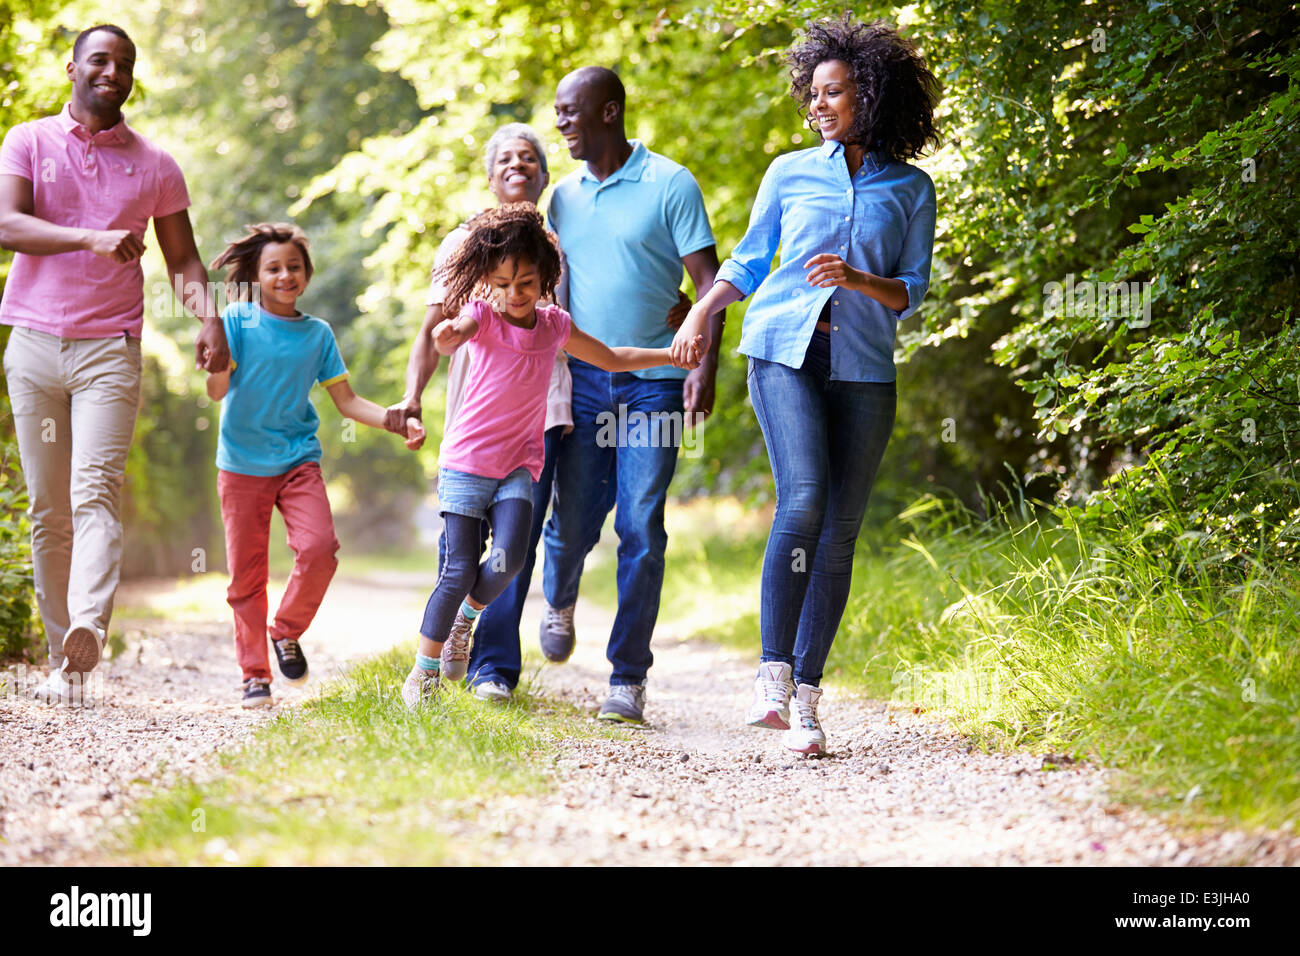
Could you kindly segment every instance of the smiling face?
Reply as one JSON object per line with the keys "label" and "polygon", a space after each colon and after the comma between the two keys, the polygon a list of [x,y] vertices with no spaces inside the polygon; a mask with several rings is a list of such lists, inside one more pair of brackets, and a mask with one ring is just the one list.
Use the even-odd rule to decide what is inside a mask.
{"label": "smiling face", "polygon": [[531,143],[524,139],[520,138],[507,141],[500,146],[496,154],[488,186],[501,204],[525,201],[536,205],[549,181],[548,175],[542,171],[541,160]]}
{"label": "smiling face", "polygon": [[843,141],[850,133],[853,124],[856,96],[856,85],[853,80],[850,66],[841,60],[828,60],[817,66],[813,73],[808,107],[824,140]]}
{"label": "smiling face", "polygon": [[555,100],[556,128],[564,138],[573,159],[582,160],[597,155],[600,146],[612,137],[606,120],[607,106],[613,107],[616,115],[616,105],[602,102],[597,84],[584,79],[581,75],[572,74],[562,80],[557,88]]}
{"label": "smiling face", "polygon": [[508,257],[497,264],[488,277],[493,307],[513,321],[512,324],[530,327],[535,323],[535,307],[541,295],[539,274],[535,264],[527,260]]}
{"label": "smiling face", "polygon": [[85,37],[79,59],[67,64],[67,74],[73,85],[73,101],[81,112],[110,117],[117,115],[133,89],[133,71],[135,60],[135,49],[131,42],[108,31],[100,30]]}
{"label": "smiling face", "polygon": [[297,315],[296,300],[306,288],[308,279],[303,252],[295,242],[272,242],[264,246],[260,255],[257,273],[261,303],[265,310],[277,316],[292,317]]}

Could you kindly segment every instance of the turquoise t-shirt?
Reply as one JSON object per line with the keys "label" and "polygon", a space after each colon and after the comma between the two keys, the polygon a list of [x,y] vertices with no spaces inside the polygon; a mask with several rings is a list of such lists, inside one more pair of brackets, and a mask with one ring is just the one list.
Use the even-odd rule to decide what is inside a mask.
{"label": "turquoise t-shirt", "polygon": [[231,354],[231,378],[222,408],[216,463],[219,469],[244,475],[271,476],[284,474],[306,461],[320,461],[322,450],[316,434],[320,419],[308,395],[316,382],[327,387],[346,378],[347,372],[329,324],[307,314],[293,320],[274,316],[255,303],[242,302],[229,304],[221,315]]}
{"label": "turquoise t-shirt", "polygon": [[[560,241],[568,266],[568,309],[576,326],[608,345],[658,348],[670,346],[675,334],[664,319],[675,304],[683,276],[683,257],[715,244],[698,184],[686,168],[648,149],[640,142],[632,139],[633,150],[624,166],[599,183],[584,164],[555,187],[548,210],[549,221]],[[685,378],[687,371],[666,366],[636,371],[638,377],[650,379]]]}

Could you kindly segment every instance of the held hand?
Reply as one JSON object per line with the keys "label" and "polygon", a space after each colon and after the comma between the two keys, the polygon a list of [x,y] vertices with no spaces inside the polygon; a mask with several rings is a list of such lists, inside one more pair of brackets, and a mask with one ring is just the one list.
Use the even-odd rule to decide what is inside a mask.
{"label": "held hand", "polygon": [[416,398],[404,398],[402,402],[389,406],[385,411],[384,428],[388,431],[403,435],[407,435],[407,421],[412,418],[422,423],[422,409],[420,400]]}
{"label": "held hand", "polygon": [[698,335],[689,342],[685,350],[686,356],[684,360],[672,362],[675,367],[691,370],[698,368],[706,351],[704,345],[704,339],[702,335]]}
{"label": "held hand", "polygon": [[213,318],[204,321],[196,340],[195,349],[196,368],[212,373],[225,372],[229,366],[230,354],[224,328],[220,319]]}
{"label": "held hand", "polygon": [[675,330],[679,329],[688,314],[692,304],[691,300],[683,291],[679,290],[678,302],[669,310],[666,319],[666,325],[670,328]]}
{"label": "held hand", "polygon": [[809,284],[821,288],[837,286],[851,289],[861,284],[865,277],[863,273],[847,265],[839,256],[832,253],[824,253],[812,257],[803,265],[806,270],[811,269],[807,280]]}
{"label": "held hand", "polygon": [[107,230],[93,232],[90,237],[89,251],[97,255],[123,264],[136,260],[143,255],[145,248],[143,241],[129,230]]}
{"label": "held hand", "polygon": [[414,417],[409,417],[405,423],[405,444],[408,449],[415,450],[419,449],[422,445],[426,436],[426,432],[420,420]]}
{"label": "held hand", "polygon": [[[694,368],[699,364],[700,356],[707,352],[710,344],[708,336],[708,316],[698,302],[692,307],[676,333],[670,348],[673,365],[679,367]],[[697,339],[702,343],[693,362],[691,358]]]}

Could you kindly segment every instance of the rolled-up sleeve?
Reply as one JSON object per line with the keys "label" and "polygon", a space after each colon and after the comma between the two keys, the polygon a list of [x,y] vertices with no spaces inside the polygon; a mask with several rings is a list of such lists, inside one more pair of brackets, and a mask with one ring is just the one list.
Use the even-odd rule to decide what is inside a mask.
{"label": "rolled-up sleeve", "polygon": [[720,268],[715,281],[727,281],[746,297],[752,294],[768,275],[781,240],[781,206],[778,167],[785,157],[781,157],[771,163],[765,174],[752,207],[749,225],[743,238]]}
{"label": "rolled-up sleeve", "polygon": [[893,277],[904,282],[908,295],[908,306],[896,314],[899,322],[914,314],[929,288],[936,220],[936,195],[933,183],[929,176],[925,175],[923,189],[915,210],[909,220],[898,262],[898,270]]}

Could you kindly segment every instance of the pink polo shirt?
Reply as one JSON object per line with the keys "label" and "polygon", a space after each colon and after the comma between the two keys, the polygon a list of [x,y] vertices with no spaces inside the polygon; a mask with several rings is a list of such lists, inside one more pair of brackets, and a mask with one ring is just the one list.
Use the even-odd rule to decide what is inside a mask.
{"label": "pink polo shirt", "polygon": [[[19,176],[32,182],[35,217],[62,226],[100,230],[126,229],[143,239],[150,220],[185,210],[190,203],[182,172],[172,157],[122,122],[93,136],[72,117],[67,104],[60,114],[11,127],[0,147],[0,174]],[[0,323],[29,328],[66,338],[81,339],[141,335],[144,307],[143,272],[140,259],[123,265],[87,251],[40,256],[15,253],[0,306]]]}

